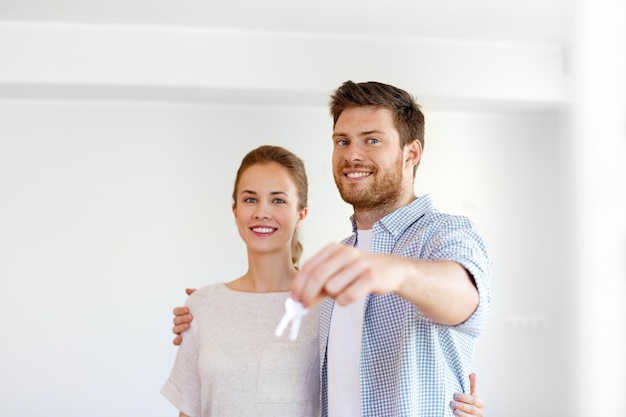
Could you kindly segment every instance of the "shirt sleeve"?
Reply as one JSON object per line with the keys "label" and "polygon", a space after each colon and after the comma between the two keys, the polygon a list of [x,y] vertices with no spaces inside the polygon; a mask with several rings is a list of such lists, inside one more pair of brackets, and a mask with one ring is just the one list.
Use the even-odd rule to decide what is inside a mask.
{"label": "shirt sleeve", "polygon": [[456,327],[460,330],[475,334],[480,333],[486,324],[490,301],[490,284],[491,262],[490,255],[484,242],[473,223],[467,218],[463,216],[450,216],[434,235],[429,258],[441,260],[449,260],[457,262],[467,270],[473,279],[479,294],[479,306],[467,320]]}

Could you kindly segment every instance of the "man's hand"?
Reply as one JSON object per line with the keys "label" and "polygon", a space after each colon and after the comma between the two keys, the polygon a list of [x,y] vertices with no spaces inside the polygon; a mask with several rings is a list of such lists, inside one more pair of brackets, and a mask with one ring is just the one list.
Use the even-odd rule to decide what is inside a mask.
{"label": "man's hand", "polygon": [[347,305],[371,293],[382,294],[398,290],[401,284],[402,274],[392,272],[403,263],[403,258],[387,255],[378,254],[374,255],[354,248],[337,243],[331,243],[305,262],[302,266],[292,285],[292,297],[306,306],[310,307],[318,303],[327,296],[333,298],[339,305]]}
{"label": "man's hand", "polygon": [[455,416],[466,417],[483,417],[484,403],[476,394],[476,373],[469,374],[470,386],[470,394],[456,393],[454,395],[454,401],[450,401],[450,408],[452,409]]}
{"label": "man's hand", "polygon": [[[190,323],[193,319],[192,315],[189,312],[189,307],[177,307],[173,309],[174,318],[173,320],[174,326],[171,331],[177,336],[173,340],[173,344],[177,346],[181,344],[182,340],[182,333],[190,328]],[[187,295],[191,295],[196,289],[188,288],[186,290]]]}

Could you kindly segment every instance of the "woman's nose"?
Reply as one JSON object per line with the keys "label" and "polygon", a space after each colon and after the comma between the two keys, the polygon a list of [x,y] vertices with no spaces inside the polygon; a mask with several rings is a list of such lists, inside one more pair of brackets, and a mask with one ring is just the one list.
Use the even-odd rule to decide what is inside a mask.
{"label": "woman's nose", "polygon": [[260,204],[254,214],[254,217],[258,219],[268,219],[272,216],[267,208]]}

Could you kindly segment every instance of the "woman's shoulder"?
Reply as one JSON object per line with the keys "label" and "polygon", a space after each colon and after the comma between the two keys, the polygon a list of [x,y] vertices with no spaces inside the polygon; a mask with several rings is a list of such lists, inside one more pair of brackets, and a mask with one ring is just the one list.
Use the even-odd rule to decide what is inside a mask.
{"label": "woman's shoulder", "polygon": [[187,305],[190,306],[200,304],[207,300],[207,298],[212,298],[218,296],[226,291],[226,287],[224,283],[217,283],[211,284],[198,288],[192,294],[188,296]]}

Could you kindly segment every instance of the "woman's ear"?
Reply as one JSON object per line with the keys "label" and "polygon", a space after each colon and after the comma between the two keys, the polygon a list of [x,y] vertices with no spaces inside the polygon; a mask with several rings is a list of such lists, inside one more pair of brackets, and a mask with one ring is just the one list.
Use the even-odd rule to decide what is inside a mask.
{"label": "woman's ear", "polygon": [[308,214],[308,207],[304,207],[303,209],[299,211],[298,219],[298,223],[299,223],[305,219]]}

